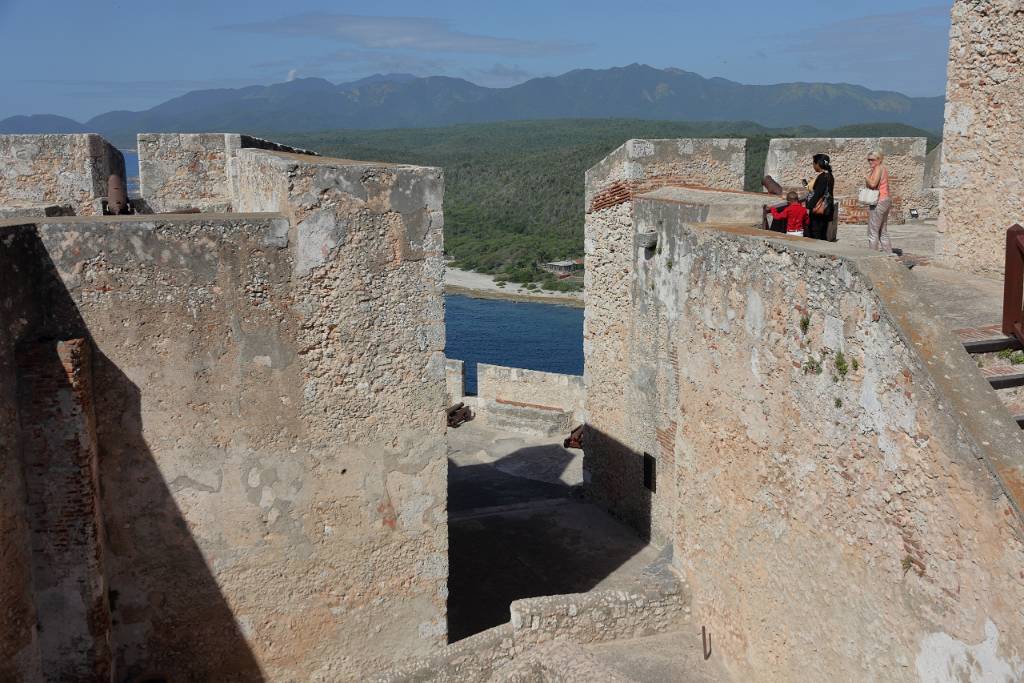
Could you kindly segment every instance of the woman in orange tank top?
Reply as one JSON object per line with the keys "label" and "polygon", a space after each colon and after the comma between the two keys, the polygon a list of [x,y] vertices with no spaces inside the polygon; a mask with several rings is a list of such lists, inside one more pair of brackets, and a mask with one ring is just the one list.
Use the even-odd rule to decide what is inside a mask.
{"label": "woman in orange tank top", "polygon": [[887,230],[888,217],[891,207],[891,200],[888,173],[882,162],[885,157],[879,152],[873,151],[868,154],[867,159],[871,169],[865,176],[865,184],[870,189],[877,189],[879,193],[878,203],[869,207],[869,217],[867,229],[868,235],[868,248],[892,254],[891,242]]}

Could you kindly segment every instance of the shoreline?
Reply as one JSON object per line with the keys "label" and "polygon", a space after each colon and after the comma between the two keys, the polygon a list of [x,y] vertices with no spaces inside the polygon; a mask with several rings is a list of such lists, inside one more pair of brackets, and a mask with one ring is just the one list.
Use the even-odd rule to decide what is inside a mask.
{"label": "shoreline", "polygon": [[448,267],[445,272],[445,294],[461,295],[481,299],[505,300],[560,305],[584,308],[584,298],[583,293],[533,291],[527,290],[518,285],[510,283],[507,288],[499,288],[491,275],[462,270]]}

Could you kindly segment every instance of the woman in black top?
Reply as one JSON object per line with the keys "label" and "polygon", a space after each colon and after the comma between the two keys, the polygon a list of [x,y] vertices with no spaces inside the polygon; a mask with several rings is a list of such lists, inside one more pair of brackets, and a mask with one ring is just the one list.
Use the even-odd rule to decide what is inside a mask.
{"label": "woman in black top", "polygon": [[[815,154],[812,159],[813,167],[817,176],[806,185],[809,192],[806,202],[806,206],[810,219],[808,227],[805,231],[805,236],[823,240],[827,240],[828,226],[833,219],[834,205],[834,178],[830,164],[830,157],[825,154]],[[815,214],[814,208],[820,200],[824,200],[824,214]]]}

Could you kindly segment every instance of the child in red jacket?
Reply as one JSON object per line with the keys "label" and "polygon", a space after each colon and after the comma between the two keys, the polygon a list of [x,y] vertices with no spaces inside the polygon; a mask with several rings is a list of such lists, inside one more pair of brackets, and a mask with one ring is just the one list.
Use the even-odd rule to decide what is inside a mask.
{"label": "child in red jacket", "polygon": [[789,235],[803,235],[806,227],[809,225],[809,215],[807,209],[799,202],[799,198],[796,192],[790,191],[786,196],[788,203],[786,207],[780,211],[773,207],[768,207],[768,209],[775,220],[786,220],[786,233]]}

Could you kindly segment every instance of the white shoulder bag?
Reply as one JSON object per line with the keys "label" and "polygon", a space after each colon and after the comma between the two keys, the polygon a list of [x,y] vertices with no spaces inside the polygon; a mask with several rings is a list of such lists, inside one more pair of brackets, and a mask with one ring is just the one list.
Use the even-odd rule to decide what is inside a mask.
{"label": "white shoulder bag", "polygon": [[878,204],[880,195],[879,190],[865,187],[860,190],[858,197],[858,203],[867,206],[873,206]]}

